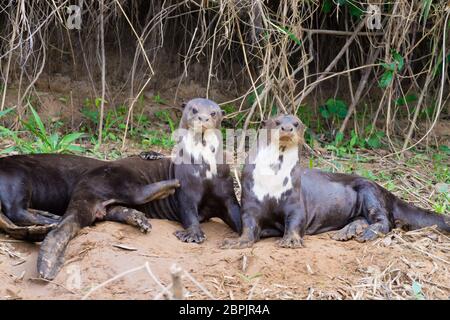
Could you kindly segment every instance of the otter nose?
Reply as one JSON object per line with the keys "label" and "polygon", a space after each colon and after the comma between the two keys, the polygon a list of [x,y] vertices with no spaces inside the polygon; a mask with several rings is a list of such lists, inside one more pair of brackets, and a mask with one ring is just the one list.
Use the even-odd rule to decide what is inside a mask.
{"label": "otter nose", "polygon": [[293,131],[293,127],[291,126],[283,126],[281,127],[282,131],[287,132],[291,132]]}
{"label": "otter nose", "polygon": [[205,116],[199,116],[198,119],[203,122],[205,122],[209,121],[209,118]]}

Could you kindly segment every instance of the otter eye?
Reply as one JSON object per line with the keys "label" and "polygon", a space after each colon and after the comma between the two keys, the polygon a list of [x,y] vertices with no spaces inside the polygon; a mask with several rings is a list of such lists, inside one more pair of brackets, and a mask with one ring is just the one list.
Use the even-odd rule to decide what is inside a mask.
{"label": "otter eye", "polygon": [[197,114],[198,112],[199,111],[195,108],[193,108],[192,111],[193,114]]}
{"label": "otter eye", "polygon": [[275,121],[276,126],[278,126],[282,123],[280,121]]}
{"label": "otter eye", "polygon": [[297,129],[299,125],[299,124],[297,121],[295,124],[294,122],[294,125]]}
{"label": "otter eye", "polygon": [[211,115],[213,117],[217,116],[216,115],[216,112],[212,112]]}

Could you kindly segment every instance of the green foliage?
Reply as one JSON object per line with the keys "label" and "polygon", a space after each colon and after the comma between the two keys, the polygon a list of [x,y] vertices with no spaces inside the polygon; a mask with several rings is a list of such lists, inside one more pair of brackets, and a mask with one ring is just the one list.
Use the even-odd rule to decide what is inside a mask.
{"label": "green foliage", "polygon": [[156,146],[166,148],[171,148],[174,146],[174,142],[171,137],[171,135],[161,131],[157,130],[147,130],[143,135],[142,146],[147,147]]}
{"label": "green foliage", "polygon": [[346,140],[344,134],[340,132],[336,133],[335,139],[332,143],[326,146],[327,150],[334,152],[336,156],[341,157],[347,154],[352,154],[356,152],[356,148],[365,148],[378,149],[383,146],[382,139],[385,135],[383,131],[377,131],[371,134],[371,126],[367,126],[364,135],[359,135],[353,130],[351,131],[351,135],[350,139]]}
{"label": "green foliage", "polygon": [[382,139],[385,135],[386,134],[382,131],[378,131],[370,136],[366,141],[368,146],[373,149],[377,149],[382,147]]}
{"label": "green foliage", "polygon": [[419,22],[422,21],[423,21],[424,25],[426,23],[428,18],[432,3],[433,0],[423,0],[422,3],[422,8],[420,17]]}
{"label": "green foliage", "polygon": [[433,210],[438,213],[443,214],[448,214],[450,211],[450,192],[445,192],[440,194],[439,194],[433,205]]}
{"label": "green foliage", "polygon": [[361,18],[364,14],[364,10],[359,6],[357,1],[351,0],[324,0],[321,9],[323,13],[327,14],[331,12],[334,4],[338,5],[341,7],[348,7],[350,15],[357,18]]}
{"label": "green foliage", "polygon": [[404,66],[404,59],[398,52],[393,49],[392,48],[391,53],[393,58],[397,66],[398,70],[398,71],[402,71]]}
{"label": "green foliage", "polygon": [[363,147],[364,145],[364,139],[359,138],[357,134],[356,134],[354,130],[352,130],[350,139],[346,141],[344,141],[344,134],[340,132],[337,133],[334,142],[326,147],[328,150],[332,151],[337,155],[335,156],[341,157],[347,154],[350,154],[355,152],[355,148],[356,146]]}
{"label": "green foliage", "polygon": [[247,98],[247,102],[249,105],[253,105],[256,101],[257,95],[259,96],[262,92],[263,90],[263,86],[261,85],[256,88],[256,93],[253,91],[249,94]]}
{"label": "green foliage", "polygon": [[164,148],[171,148],[174,146],[174,142],[172,138],[172,133],[177,129],[177,124],[173,120],[168,110],[160,110],[155,112],[155,117],[162,122],[168,125],[171,133],[168,133],[163,130],[150,130],[146,129],[141,131],[140,135],[143,139],[142,138],[142,143],[144,147],[156,146]]}
{"label": "green foliage", "polygon": [[[433,78],[441,74],[442,70],[442,60],[443,62],[442,53],[442,49],[441,49],[438,55],[438,59],[436,64],[433,69]],[[449,53],[446,57],[446,65],[450,64],[450,55]]]}
{"label": "green foliage", "polygon": [[388,63],[385,62],[381,63],[381,64],[385,70],[381,77],[379,81],[379,87],[382,88],[386,88],[392,83],[394,76],[397,71],[399,72],[403,70],[404,64],[404,58],[398,52],[393,49],[391,51],[391,57],[393,61],[394,62]]}
{"label": "green foliage", "polygon": [[157,104],[167,104],[166,100],[161,97],[159,93],[157,93],[157,94],[153,96],[153,102]]}
{"label": "green foliage", "polygon": [[0,118],[1,118],[6,115],[13,111],[14,109],[15,108],[11,108],[1,111],[0,112]]}
{"label": "green foliage", "polygon": [[32,116],[29,121],[21,121],[27,130],[28,135],[32,137],[32,140],[24,139],[19,136],[19,133],[0,126],[0,136],[6,136],[12,139],[16,145],[1,151],[1,153],[6,154],[15,151],[23,153],[79,153],[85,151],[85,149],[79,145],[75,144],[75,142],[85,136],[83,133],[75,132],[62,136],[55,132],[48,132],[40,117],[31,105],[29,106]]}
{"label": "green foliage", "polygon": [[402,96],[395,100],[395,104],[398,106],[404,106],[416,101],[418,99],[416,94],[412,93],[404,96]]}
{"label": "green foliage", "polygon": [[448,155],[450,155],[450,147],[446,145],[442,145],[440,146],[439,147],[439,151],[440,151],[447,154]]}
{"label": "green foliage", "polygon": [[176,130],[176,126],[173,120],[170,115],[170,113],[166,110],[155,111],[155,116],[161,121],[166,122],[169,126],[171,133],[172,133]]}
{"label": "green foliage", "polygon": [[323,105],[319,107],[319,111],[322,117],[326,119],[331,119],[336,118],[341,119],[345,119],[346,116],[348,111],[348,108],[345,102],[342,100],[330,98],[326,101],[325,105]]}
{"label": "green foliage", "polygon": [[375,181],[379,178],[373,173],[373,171],[367,169],[363,169],[357,172],[357,173],[363,177],[364,177],[370,180]]}
{"label": "green foliage", "polygon": [[351,1],[349,0],[346,2],[349,8],[349,11],[351,15],[355,17],[360,18],[363,16],[364,12],[362,8],[360,7],[359,6],[356,1]]}
{"label": "green foliage", "polygon": [[379,87],[382,88],[387,88],[391,83],[393,79],[394,73],[394,71],[390,70],[386,70],[382,75],[379,81]]}
{"label": "green foliage", "polygon": [[[117,142],[121,137],[125,129],[127,109],[123,104],[114,109],[107,110],[104,116],[102,135],[102,140],[106,142]],[[100,122],[100,114],[101,98],[96,98],[93,103],[89,99],[85,99],[85,103],[81,111],[82,115],[87,120],[86,126],[84,126],[84,130],[90,134],[92,143],[97,145],[98,137],[98,133],[97,129]],[[129,134],[133,134],[132,129]]]}
{"label": "green foliage", "polygon": [[[223,127],[228,127],[238,129],[242,129],[245,121],[246,115],[245,113],[240,113],[235,116],[231,118],[225,119],[223,121]],[[229,104],[222,106],[222,110],[224,110],[226,115],[228,115],[234,113],[238,111],[235,105]]]}
{"label": "green foliage", "polygon": [[450,169],[447,163],[446,162],[446,158],[448,158],[447,154],[443,156],[435,155],[433,158],[434,176],[436,181],[448,184],[450,184]]}
{"label": "green foliage", "polygon": [[331,12],[333,3],[332,0],[324,0],[322,5],[322,9],[321,9],[323,13],[327,14]]}

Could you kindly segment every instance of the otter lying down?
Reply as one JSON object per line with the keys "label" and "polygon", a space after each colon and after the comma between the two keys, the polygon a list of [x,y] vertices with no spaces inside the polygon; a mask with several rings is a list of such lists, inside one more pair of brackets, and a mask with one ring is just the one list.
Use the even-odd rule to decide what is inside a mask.
{"label": "otter lying down", "polygon": [[[112,162],[106,162],[84,157],[64,155],[29,155],[0,158],[0,203],[4,215],[0,214],[0,228],[15,238],[42,242],[38,260],[38,272],[44,278],[53,280],[62,266],[66,246],[81,228],[90,225],[96,220],[118,221],[139,227],[145,233],[151,228],[148,218],[164,218],[181,222],[185,230],[176,231],[176,235],[181,241],[201,243],[205,238],[199,223],[213,217],[220,217],[240,238],[224,240],[223,248],[245,248],[265,237],[281,236],[280,246],[294,248],[303,246],[303,235],[338,230],[332,237],[337,240],[347,240],[354,238],[360,241],[368,241],[388,232],[398,224],[414,229],[434,225],[449,233],[450,227],[446,217],[408,204],[374,182],[358,176],[301,168],[299,161],[299,147],[303,142],[304,126],[296,116],[283,115],[265,121],[263,128],[279,133],[279,142],[257,147],[255,161],[248,161],[243,170],[241,209],[236,199],[228,165],[217,164],[211,160],[211,153],[219,152],[208,137],[208,129],[219,129],[223,115],[218,105],[208,99],[192,99],[184,108],[180,128],[189,129],[200,123],[201,131],[199,136],[187,134],[179,137],[186,158],[196,157],[200,164],[176,164],[172,159],[153,152]],[[198,146],[201,151],[190,149]]]}

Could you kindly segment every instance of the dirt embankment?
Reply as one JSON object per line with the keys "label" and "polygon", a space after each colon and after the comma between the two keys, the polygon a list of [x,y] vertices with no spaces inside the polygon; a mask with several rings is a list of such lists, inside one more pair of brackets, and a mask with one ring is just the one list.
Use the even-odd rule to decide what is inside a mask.
{"label": "dirt embankment", "polygon": [[[275,239],[266,239],[256,244],[253,249],[237,250],[221,250],[219,246],[223,238],[235,236],[225,225],[217,221],[211,221],[202,225],[209,239],[202,245],[185,244],[178,241],[172,233],[180,227],[177,223],[152,219],[153,229],[149,235],[145,235],[129,226],[107,222],[85,229],[71,242],[67,250],[65,266],[52,284],[36,280],[36,262],[39,245],[14,241],[0,235],[0,299],[80,299],[96,286],[128,270],[147,264],[164,287],[171,284],[170,268],[175,263],[190,274],[216,298],[222,299],[251,297],[257,299],[273,298],[278,299],[330,298],[335,299],[370,298],[450,298],[450,275],[448,271],[450,238],[431,230],[409,233],[395,232],[381,240],[363,245],[354,241],[338,242],[331,240],[328,234],[305,237],[306,248],[295,250],[278,248]],[[143,268],[113,281],[90,293],[89,298],[98,299],[152,299],[156,296],[161,298],[161,288],[150,276],[147,270]],[[183,281],[188,299],[208,298],[206,294],[185,276]]]}

